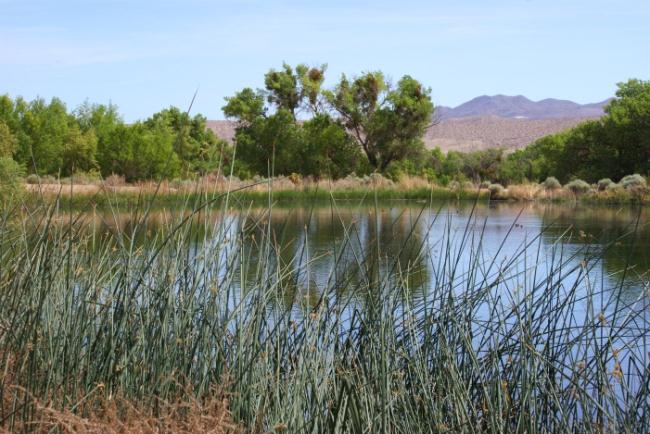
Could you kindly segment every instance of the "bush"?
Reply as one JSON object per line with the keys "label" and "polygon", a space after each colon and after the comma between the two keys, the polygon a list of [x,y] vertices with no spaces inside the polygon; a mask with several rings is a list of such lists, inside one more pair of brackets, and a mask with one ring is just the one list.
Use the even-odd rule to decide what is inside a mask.
{"label": "bush", "polygon": [[484,189],[488,189],[492,186],[490,185],[501,185],[499,184],[491,184],[491,182],[489,181],[482,181],[480,184],[480,188]]}
{"label": "bush", "polygon": [[295,185],[296,185],[300,184],[302,180],[302,176],[300,174],[293,172],[288,177],[291,182]]}
{"label": "bush", "polygon": [[612,186],[616,184],[609,178],[605,178],[598,181],[597,186],[598,191],[604,191],[612,188]]}
{"label": "bush", "polygon": [[500,184],[496,183],[494,184],[489,184],[488,188],[490,192],[490,197],[493,199],[499,199],[504,197],[505,193],[505,188]]}
{"label": "bush", "polygon": [[22,179],[24,175],[24,168],[10,157],[0,157],[0,203],[4,204],[8,200],[19,195],[22,191]]}
{"label": "bush", "polygon": [[455,180],[451,181],[447,184],[447,186],[448,188],[453,191],[459,191],[461,188],[461,183]]}
{"label": "bush", "polygon": [[26,177],[25,181],[27,184],[31,184],[33,185],[38,184],[42,181],[40,181],[40,177],[36,174],[31,174]]}
{"label": "bush", "polygon": [[557,180],[557,178],[550,176],[552,177],[547,177],[545,181],[542,184],[543,188],[547,190],[551,190],[551,191],[560,189],[562,187],[561,183]]}
{"label": "bush", "polygon": [[627,190],[643,190],[647,187],[647,183],[644,177],[638,174],[634,174],[632,175],[628,175],[621,179],[620,185]]}
{"label": "bush", "polygon": [[572,181],[565,185],[565,189],[566,188],[576,195],[587,193],[591,190],[591,186],[587,182],[577,179]]}

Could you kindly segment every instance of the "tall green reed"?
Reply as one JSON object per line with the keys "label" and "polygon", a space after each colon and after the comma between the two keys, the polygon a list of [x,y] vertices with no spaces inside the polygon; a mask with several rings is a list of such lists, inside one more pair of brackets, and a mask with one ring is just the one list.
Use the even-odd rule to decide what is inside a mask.
{"label": "tall green reed", "polygon": [[[327,278],[316,283],[309,276],[320,257],[311,255],[308,241],[299,245],[300,254],[286,254],[282,222],[273,221],[273,193],[270,188],[267,206],[260,214],[228,194],[219,197],[199,190],[186,198],[186,213],[177,214],[155,231],[147,225],[151,206],[146,200],[123,210],[118,202],[112,211],[131,213],[134,223],[128,232],[118,227],[109,235],[88,229],[86,213],[67,212],[50,203],[35,211],[15,210],[3,216],[0,228],[0,393],[0,426],[11,428],[36,417],[35,400],[84,414],[91,399],[119,396],[156,408],[158,401],[172,401],[187,394],[205,399],[217,386],[229,395],[232,418],[248,431],[331,432],[644,432],[650,429],[647,300],[645,293],[633,300],[619,298],[626,276],[611,280],[593,273],[602,251],[567,249],[561,238],[548,247],[538,235],[502,257],[510,231],[496,252],[486,253],[483,242],[484,221],[471,214],[463,228],[453,231],[450,216],[426,204],[396,251],[384,251],[386,233],[378,231],[365,243],[360,225],[341,218],[337,201],[330,197],[331,216],[344,236],[331,247]],[[431,233],[435,219],[446,220],[445,232]],[[378,196],[373,216],[379,216]]]}

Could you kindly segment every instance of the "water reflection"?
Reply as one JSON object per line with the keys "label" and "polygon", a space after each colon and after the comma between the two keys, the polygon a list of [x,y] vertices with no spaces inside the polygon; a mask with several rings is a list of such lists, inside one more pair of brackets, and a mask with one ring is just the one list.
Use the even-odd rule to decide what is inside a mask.
{"label": "water reflection", "polygon": [[[536,276],[528,276],[525,269],[534,263],[542,274],[550,250],[561,244],[561,253],[577,265],[590,250],[598,255],[598,261],[589,264],[589,270],[602,288],[630,303],[647,291],[650,269],[650,210],[630,207],[593,207],[589,206],[498,204],[487,205],[398,203],[379,206],[309,207],[257,209],[206,210],[191,218],[188,210],[162,209],[153,211],[144,220],[140,214],[92,212],[83,216],[83,226],[98,235],[92,239],[106,239],[148,249],[174,235],[176,225],[189,234],[195,250],[207,243],[219,246],[221,274],[226,267],[238,267],[243,277],[239,283],[260,282],[260,275],[282,294],[281,301],[287,307],[298,305],[313,307],[317,305],[325,288],[333,289],[337,295],[359,299],[381,293],[382,286],[398,284],[407,288],[414,297],[422,296],[434,285],[455,275],[460,288],[467,284],[461,278],[470,268],[479,265],[489,274],[518,255],[517,261],[510,269],[516,284],[524,286]],[[181,220],[190,218],[191,225],[180,225]]]}

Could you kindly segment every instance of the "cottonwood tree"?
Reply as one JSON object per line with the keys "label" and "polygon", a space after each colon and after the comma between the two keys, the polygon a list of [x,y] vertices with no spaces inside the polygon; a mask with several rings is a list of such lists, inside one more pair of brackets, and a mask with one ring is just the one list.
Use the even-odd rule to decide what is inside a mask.
{"label": "cottonwood tree", "polygon": [[376,170],[384,171],[391,162],[401,160],[417,153],[423,149],[422,137],[427,127],[431,124],[434,107],[430,97],[430,90],[424,87],[416,80],[409,76],[404,76],[394,88],[389,85],[381,72],[368,72],[350,81],[344,74],[334,90],[325,92],[325,96],[332,107],[339,115],[342,123],[352,134],[365,153],[369,162]]}
{"label": "cottonwood tree", "polygon": [[256,90],[248,87],[226,99],[226,105],[222,108],[225,115],[237,122],[235,138],[237,153],[248,169],[257,174],[266,175],[271,171],[275,175],[295,173],[319,177],[325,175],[334,177],[345,176],[354,170],[359,154],[344,126],[328,114],[322,91],[322,86],[325,76],[326,65],[311,68],[304,64],[294,67],[284,64],[280,70],[271,69],[264,77],[265,88]]}

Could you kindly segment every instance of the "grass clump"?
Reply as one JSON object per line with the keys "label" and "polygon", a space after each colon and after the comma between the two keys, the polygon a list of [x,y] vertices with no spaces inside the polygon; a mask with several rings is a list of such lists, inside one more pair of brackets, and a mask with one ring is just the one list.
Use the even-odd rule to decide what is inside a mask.
{"label": "grass clump", "polygon": [[642,176],[638,174],[634,174],[632,175],[628,175],[624,177],[620,180],[620,185],[627,190],[637,190],[641,191],[647,189],[647,184],[646,179]]}
{"label": "grass clump", "polygon": [[610,178],[605,178],[600,180],[599,180],[597,184],[597,190],[600,191],[605,191],[612,188],[615,184]]}
{"label": "grass clump", "polygon": [[575,196],[581,195],[587,193],[591,190],[591,185],[584,181],[579,179],[575,179],[566,184],[565,188],[572,192]]}
{"label": "grass clump", "polygon": [[547,178],[541,183],[545,190],[554,191],[561,189],[562,187],[561,183],[557,180],[557,178],[551,176]]}
{"label": "grass clump", "polygon": [[493,199],[501,199],[505,198],[506,194],[505,196],[506,191],[504,187],[500,184],[498,183],[494,183],[496,184],[490,184],[487,188],[489,189],[490,193],[490,197]]}

